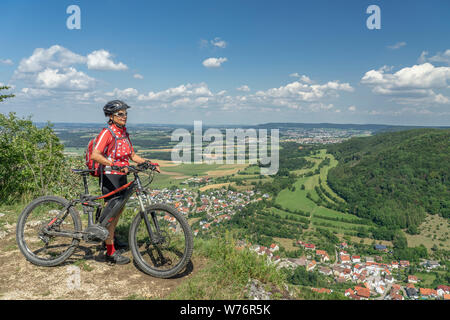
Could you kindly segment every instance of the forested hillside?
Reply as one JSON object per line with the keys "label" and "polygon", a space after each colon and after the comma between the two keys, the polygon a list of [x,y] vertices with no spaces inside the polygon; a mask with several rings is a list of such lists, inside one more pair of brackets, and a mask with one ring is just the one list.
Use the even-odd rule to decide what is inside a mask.
{"label": "forested hillside", "polygon": [[423,220],[427,214],[438,214],[446,218],[450,217],[450,129],[417,129],[397,132],[384,133],[362,138],[353,138],[345,142],[328,147],[328,152],[332,153],[339,162],[338,166],[330,170],[328,176],[328,183],[333,190],[347,201],[350,212],[364,218],[369,218],[381,226],[407,228],[412,234]]}

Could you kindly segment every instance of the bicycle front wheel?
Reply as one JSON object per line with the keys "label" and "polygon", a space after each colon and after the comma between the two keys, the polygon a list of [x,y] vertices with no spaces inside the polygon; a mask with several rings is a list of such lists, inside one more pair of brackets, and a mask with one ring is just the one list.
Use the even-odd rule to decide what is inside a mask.
{"label": "bicycle front wheel", "polygon": [[[29,204],[23,211],[19,217],[16,233],[16,240],[19,248],[26,259],[36,265],[43,266],[55,266],[60,264],[72,255],[79,243],[78,239],[68,236],[67,237],[50,235],[47,231],[52,231],[60,233],[73,234],[81,230],[81,221],[79,215],[73,208],[67,209],[68,203],[66,199],[54,196],[44,196],[36,199]],[[56,222],[56,217],[63,216],[66,212],[67,214],[63,221]],[[64,211],[69,209],[69,213]]]}
{"label": "bicycle front wheel", "polygon": [[[129,243],[132,254],[135,261],[142,271],[152,276],[160,278],[169,278],[177,274],[183,270],[189,262],[193,251],[193,236],[189,225],[186,219],[174,208],[170,206],[162,204],[155,204],[148,207],[145,213],[141,212],[135,217],[130,227],[129,239]],[[151,227],[152,238],[149,234],[148,227]]]}

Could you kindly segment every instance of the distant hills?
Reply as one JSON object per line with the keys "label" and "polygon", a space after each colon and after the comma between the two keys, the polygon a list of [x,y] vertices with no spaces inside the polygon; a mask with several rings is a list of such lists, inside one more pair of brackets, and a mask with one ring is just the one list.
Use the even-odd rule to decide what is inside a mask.
{"label": "distant hills", "polygon": [[328,146],[328,152],[332,153],[340,163],[328,173],[328,182],[331,188],[338,194],[347,201],[351,212],[363,218],[368,218],[381,225],[391,228],[408,228],[414,232],[419,224],[424,220],[426,213],[433,214],[438,214],[446,218],[450,218],[450,129],[432,129],[428,128],[381,133],[366,137],[353,138],[341,143]]}
{"label": "distant hills", "polygon": [[[397,125],[375,124],[345,124],[323,123],[263,123],[265,124],[249,125],[210,125],[202,124],[203,128],[213,127],[222,128],[255,128],[275,129],[277,128],[281,130],[286,129],[291,129],[295,128],[300,129],[312,129],[319,128],[336,129],[359,130],[368,130],[373,132],[396,131],[421,128],[436,128],[441,129],[450,128],[450,126],[407,126]],[[97,128],[105,126],[106,122],[98,123],[71,123],[53,122],[54,128]],[[130,128],[149,128],[153,127],[178,128],[193,128],[193,124],[135,124],[131,123],[127,125]],[[44,127],[47,123],[41,122],[36,122],[35,125],[39,127]]]}

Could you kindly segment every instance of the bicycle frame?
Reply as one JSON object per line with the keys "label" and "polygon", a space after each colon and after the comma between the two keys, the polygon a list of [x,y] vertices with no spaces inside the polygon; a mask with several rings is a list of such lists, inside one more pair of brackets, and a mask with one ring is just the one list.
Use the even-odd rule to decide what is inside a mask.
{"label": "bicycle frame", "polygon": [[[74,199],[69,202],[68,206],[61,211],[62,217],[57,216],[45,227],[47,235],[70,237],[81,239],[86,232],[76,232],[56,231],[48,230],[53,226],[58,226],[66,217],[69,213],[69,208],[79,203],[82,204],[84,213],[88,215],[88,227],[92,226],[97,224],[102,227],[107,228],[110,223],[125,206],[134,191],[140,204],[142,218],[144,219],[150,238],[154,243],[158,243],[160,236],[156,236],[151,227],[151,224],[146,213],[145,205],[142,196],[143,194],[148,205],[151,205],[150,199],[147,196],[146,192],[143,188],[137,171],[134,171],[134,180],[105,195],[93,196],[89,195],[88,186],[86,177],[88,173],[81,173],[83,178],[84,188],[85,193],[80,195],[80,199]],[[108,201],[108,205],[104,208],[101,204],[96,201],[118,194],[119,192],[123,192],[120,196],[112,198]],[[160,229],[155,213],[151,212],[152,218],[157,234],[159,235]],[[96,218],[94,223],[93,210],[89,208],[96,208]],[[108,213],[103,211],[108,209]]]}

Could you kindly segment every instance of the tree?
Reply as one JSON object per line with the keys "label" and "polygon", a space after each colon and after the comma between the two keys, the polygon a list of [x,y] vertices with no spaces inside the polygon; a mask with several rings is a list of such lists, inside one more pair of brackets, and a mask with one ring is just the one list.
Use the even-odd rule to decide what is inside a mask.
{"label": "tree", "polygon": [[[16,95],[12,94],[5,94],[7,95],[0,94],[0,102],[4,101],[5,99],[14,97]],[[0,86],[0,91],[3,90],[7,90],[11,88],[8,86]]]}
{"label": "tree", "polygon": [[0,148],[2,151],[0,154],[0,198],[2,202],[9,202],[17,200],[21,198],[33,196],[37,194],[42,195],[50,193],[55,193],[61,190],[62,183],[61,178],[63,175],[67,178],[69,169],[62,152],[64,147],[60,142],[49,124],[42,128],[37,128],[30,119],[21,119],[16,117],[15,113],[9,113],[9,117],[0,113]]}

